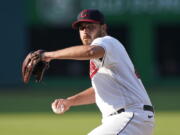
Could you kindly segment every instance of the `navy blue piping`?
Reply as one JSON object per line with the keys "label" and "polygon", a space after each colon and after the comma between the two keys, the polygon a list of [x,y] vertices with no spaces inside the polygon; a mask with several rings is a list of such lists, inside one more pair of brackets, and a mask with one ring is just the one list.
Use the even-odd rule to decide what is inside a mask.
{"label": "navy blue piping", "polygon": [[132,120],[134,117],[134,112],[132,117],[124,127],[117,135],[121,135],[119,134],[123,132],[123,131],[128,125]]}

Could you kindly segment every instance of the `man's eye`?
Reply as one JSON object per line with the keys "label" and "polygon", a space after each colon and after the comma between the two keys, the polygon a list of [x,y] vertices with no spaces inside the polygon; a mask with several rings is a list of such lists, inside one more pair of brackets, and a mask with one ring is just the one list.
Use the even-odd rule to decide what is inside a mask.
{"label": "man's eye", "polygon": [[82,30],[86,29],[93,30],[94,28],[94,26],[90,25],[86,25],[88,26],[79,26],[79,29]]}
{"label": "man's eye", "polygon": [[82,30],[86,27],[80,26],[79,29]]}
{"label": "man's eye", "polygon": [[94,27],[91,25],[86,27],[89,29],[92,30]]}

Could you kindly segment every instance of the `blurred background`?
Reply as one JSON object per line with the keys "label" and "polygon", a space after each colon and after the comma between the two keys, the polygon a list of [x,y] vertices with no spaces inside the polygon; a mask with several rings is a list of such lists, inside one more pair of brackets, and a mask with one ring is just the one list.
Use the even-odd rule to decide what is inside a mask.
{"label": "blurred background", "polygon": [[74,108],[62,116],[56,116],[51,111],[50,104],[56,98],[65,97],[70,96],[85,89],[91,85],[88,75],[89,65],[88,61],[80,61],[64,60],[51,62],[49,70],[48,70],[42,83],[38,84],[32,80],[27,86],[22,83],[21,72],[21,64],[28,52],[40,49],[50,51],[81,44],[78,31],[72,29],[71,24],[76,18],[78,13],[82,10],[88,8],[93,8],[98,9],[104,13],[108,27],[108,33],[121,41],[127,50],[137,70],[138,71],[156,109],[156,122],[155,135],[169,135],[170,133],[174,135],[179,135],[180,133],[178,126],[180,119],[180,23],[180,0],[85,0],[26,0],[28,1],[19,0],[13,1],[7,0],[5,1],[0,1],[0,51],[1,49],[0,58],[1,58],[0,71],[0,134],[7,135],[13,134],[14,135],[32,134],[37,135],[42,134],[44,135],[49,134],[53,135],[62,134],[73,134],[82,135],[87,133],[99,124],[101,117],[95,105],[85,106]]}

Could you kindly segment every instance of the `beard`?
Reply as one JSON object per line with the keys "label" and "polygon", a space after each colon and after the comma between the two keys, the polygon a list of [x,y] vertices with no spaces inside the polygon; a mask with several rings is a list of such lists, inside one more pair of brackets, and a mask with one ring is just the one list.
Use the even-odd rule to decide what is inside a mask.
{"label": "beard", "polygon": [[83,45],[90,45],[93,41],[94,40],[99,37],[102,37],[106,35],[104,32],[105,31],[99,30],[96,34],[92,36],[88,35],[85,35],[82,40]]}
{"label": "beard", "polygon": [[86,34],[85,36],[84,34],[82,41],[84,46],[85,45],[90,45],[92,41],[92,40],[91,36]]}
{"label": "beard", "polygon": [[93,41],[89,39],[85,39],[82,41],[83,45],[90,45],[92,42]]}

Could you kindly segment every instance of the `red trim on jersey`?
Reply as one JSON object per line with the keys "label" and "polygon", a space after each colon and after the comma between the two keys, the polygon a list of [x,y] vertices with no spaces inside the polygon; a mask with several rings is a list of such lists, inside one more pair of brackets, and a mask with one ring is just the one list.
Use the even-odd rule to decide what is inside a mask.
{"label": "red trim on jersey", "polygon": [[89,75],[91,79],[92,79],[94,75],[98,72],[99,69],[96,65],[93,60],[90,60],[90,70]]}
{"label": "red trim on jersey", "polygon": [[140,78],[140,74],[136,71],[135,70],[135,74],[137,78]]}
{"label": "red trim on jersey", "polygon": [[98,72],[99,69],[95,69],[93,73],[90,74],[90,78],[92,79],[94,75]]}

